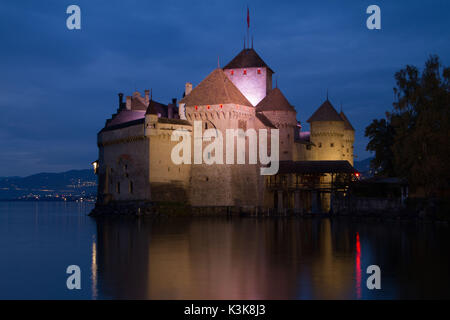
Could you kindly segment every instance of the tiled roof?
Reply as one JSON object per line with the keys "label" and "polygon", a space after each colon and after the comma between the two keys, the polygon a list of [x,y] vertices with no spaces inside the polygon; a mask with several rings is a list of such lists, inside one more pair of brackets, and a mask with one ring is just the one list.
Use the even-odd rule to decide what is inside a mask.
{"label": "tiled roof", "polygon": [[258,112],[265,111],[289,111],[296,112],[294,107],[288,101],[279,88],[274,88],[257,104],[256,108]]}
{"label": "tiled roof", "polygon": [[249,49],[244,49],[226,65],[223,69],[233,69],[242,68],[261,67],[265,67],[273,73],[273,71],[262,59],[256,52],[253,48],[247,48]]}
{"label": "tiled roof", "polygon": [[162,117],[158,119],[159,124],[160,123],[174,124],[185,125],[191,125],[191,123],[187,120],[172,118],[168,118]]}
{"label": "tiled roof", "polygon": [[323,121],[344,121],[332,105],[328,99],[314,112],[314,114],[306,121],[308,122]]}
{"label": "tiled roof", "polygon": [[340,113],[340,116],[345,123],[345,130],[350,130],[355,131],[355,130],[346,116],[343,112],[342,110]]}
{"label": "tiled roof", "polygon": [[338,160],[334,161],[280,161],[278,174],[295,173],[357,173],[357,171],[348,161],[344,160]]}
{"label": "tiled roof", "polygon": [[142,118],[126,122],[118,124],[105,127],[101,130],[99,131],[101,132],[110,131],[118,129],[120,129],[136,125],[144,124],[145,122],[145,118],[146,117]]}
{"label": "tiled roof", "polygon": [[[153,100],[151,100],[150,99],[149,104],[146,110],[146,114],[151,114],[158,115],[158,111],[157,108],[163,106],[163,105]],[[166,106],[165,106],[166,108],[168,107]]]}
{"label": "tiled roof", "polygon": [[133,96],[131,98],[131,109],[134,110],[146,110],[146,106],[144,98],[140,96],[141,95],[137,92],[135,92]]}
{"label": "tiled roof", "polygon": [[234,84],[228,78],[222,69],[218,68],[213,71],[185,97],[179,101],[184,104],[185,102],[186,106],[203,105],[226,104],[231,103],[249,106],[253,106]]}
{"label": "tiled roof", "polygon": [[256,112],[256,118],[265,126],[271,128],[276,128],[274,124],[262,113],[258,112]]}

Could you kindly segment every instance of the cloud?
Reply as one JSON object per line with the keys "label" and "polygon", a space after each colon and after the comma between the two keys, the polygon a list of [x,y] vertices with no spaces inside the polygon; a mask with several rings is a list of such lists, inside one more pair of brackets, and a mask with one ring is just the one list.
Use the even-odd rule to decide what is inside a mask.
{"label": "cloud", "polygon": [[[20,175],[37,172],[86,167],[97,158],[96,135],[117,107],[117,92],[131,93],[135,90],[153,89],[154,98],[162,102],[169,102],[172,97],[180,98],[186,81],[197,84],[216,66],[218,56],[222,66],[241,50],[246,29],[246,3],[239,1],[98,1],[78,0],[82,15],[82,30],[70,32],[65,26],[67,1],[30,1],[0,2],[0,38],[2,42],[0,53],[0,113],[0,169],[0,175]],[[297,110],[299,119],[304,122],[324,100],[327,88],[337,109],[342,102],[346,113],[357,130],[355,149],[360,159],[366,157],[364,129],[374,118],[382,117],[392,104],[393,73],[409,63],[421,67],[429,54],[437,53],[447,65],[450,48],[447,38],[450,23],[446,16],[450,6],[447,1],[429,1],[426,5],[421,1],[377,1],[382,10],[382,30],[373,32],[365,29],[365,8],[372,3],[357,1],[336,1],[304,2],[251,0],[249,4],[251,17],[251,33],[254,37],[254,46],[263,59],[275,70],[279,86]]]}

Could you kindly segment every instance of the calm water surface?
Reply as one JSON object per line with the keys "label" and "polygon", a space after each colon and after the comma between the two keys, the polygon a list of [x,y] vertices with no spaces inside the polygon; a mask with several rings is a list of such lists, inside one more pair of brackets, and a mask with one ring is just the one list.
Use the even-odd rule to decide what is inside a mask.
{"label": "calm water surface", "polygon": [[[122,218],[96,219],[86,216],[93,205],[84,203],[0,202],[0,299],[109,299],[113,298],[178,299],[385,299],[408,298],[450,298],[450,240],[449,227],[435,224],[356,222],[345,220],[286,218],[168,218],[152,219]],[[67,290],[66,285],[66,267],[73,264],[79,265],[82,273],[82,290]],[[366,288],[366,267],[372,264],[379,265],[382,273],[381,290],[371,291]]]}

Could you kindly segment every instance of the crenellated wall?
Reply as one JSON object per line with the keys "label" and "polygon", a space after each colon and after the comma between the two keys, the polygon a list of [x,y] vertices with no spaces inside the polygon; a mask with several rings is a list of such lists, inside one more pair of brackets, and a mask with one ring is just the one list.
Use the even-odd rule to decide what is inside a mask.
{"label": "crenellated wall", "polygon": [[344,121],[318,121],[316,122],[311,122],[311,128],[310,141],[315,145],[312,149],[312,152],[314,160],[344,160],[344,155],[343,151],[345,150],[344,139]]}
{"label": "crenellated wall", "polygon": [[[234,137],[234,164],[226,164],[226,152],[227,148],[226,137],[226,129],[242,129],[244,132],[249,129],[258,129],[254,108],[235,104],[226,104],[222,105],[218,105],[186,107],[186,118],[194,124],[194,121],[201,121],[201,128],[202,134],[211,129],[221,132],[223,141],[222,157],[224,164],[195,164],[193,155],[192,154],[191,181],[191,188],[190,197],[192,206],[255,206],[261,203],[262,194],[259,189],[261,186],[262,178],[258,164],[249,164],[249,138],[245,137],[245,164],[237,164],[237,141]],[[202,145],[203,150],[212,142],[203,142]],[[191,145],[194,151],[194,138]]]}

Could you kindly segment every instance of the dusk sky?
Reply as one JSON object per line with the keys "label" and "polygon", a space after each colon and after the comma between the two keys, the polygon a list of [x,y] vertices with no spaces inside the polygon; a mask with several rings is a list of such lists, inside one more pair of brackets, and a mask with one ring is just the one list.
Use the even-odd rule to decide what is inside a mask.
{"label": "dusk sky", "polygon": [[[298,118],[303,124],[324,101],[328,88],[330,100],[338,111],[341,106],[356,130],[355,161],[371,156],[365,149],[364,128],[375,118],[383,117],[386,110],[392,109],[394,73],[408,64],[421,68],[430,54],[438,54],[445,66],[449,64],[450,1],[251,1],[102,1],[62,0],[18,1],[9,0],[0,2],[0,150],[0,176],[23,176],[40,172],[56,172],[90,167],[90,163],[98,158],[96,135],[117,108],[118,91],[130,96],[135,89],[143,93],[145,89],[153,88],[153,99],[166,104],[174,97],[180,99],[187,81],[196,85],[216,67],[218,56],[222,67],[242,50],[246,26],[246,6],[250,8],[250,30],[256,51],[275,72],[274,79],[298,113]],[[75,3],[81,7],[81,30],[67,30],[66,25],[66,7]],[[381,30],[367,30],[366,25],[366,7],[376,3],[381,9]]]}

